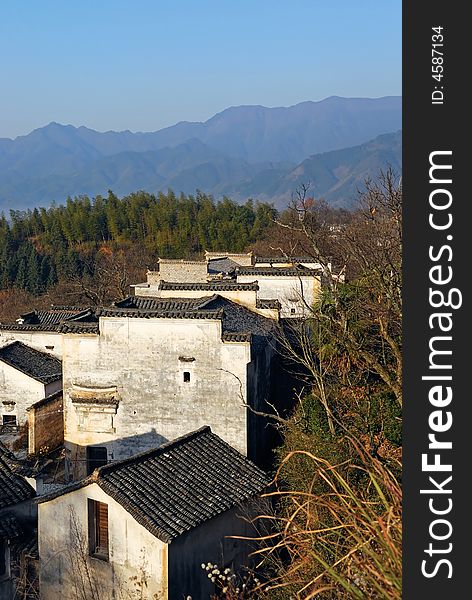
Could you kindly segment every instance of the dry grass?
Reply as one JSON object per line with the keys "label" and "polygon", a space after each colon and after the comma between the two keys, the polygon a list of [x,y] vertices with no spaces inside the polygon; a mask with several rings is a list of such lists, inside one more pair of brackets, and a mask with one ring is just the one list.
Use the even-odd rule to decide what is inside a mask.
{"label": "dry grass", "polygon": [[[401,596],[401,539],[402,529],[401,516],[402,496],[400,484],[390,470],[378,460],[369,455],[357,442],[352,441],[358,460],[335,465],[306,451],[295,451],[288,454],[281,463],[275,481],[278,489],[268,495],[278,501],[279,506],[275,515],[262,515],[261,519],[270,521],[275,527],[275,533],[262,537],[263,547],[256,552],[269,561],[280,555],[278,573],[261,591],[266,598],[294,598],[306,600],[317,597],[335,599],[342,598],[399,600]],[[307,489],[298,491],[282,489],[283,468],[293,460],[301,458],[312,463],[315,474]]]}

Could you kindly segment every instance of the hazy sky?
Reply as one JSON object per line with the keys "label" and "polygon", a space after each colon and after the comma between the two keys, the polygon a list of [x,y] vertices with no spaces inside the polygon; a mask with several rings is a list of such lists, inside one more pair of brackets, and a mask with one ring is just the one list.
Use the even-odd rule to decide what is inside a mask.
{"label": "hazy sky", "polygon": [[0,3],[0,137],[16,137],[53,121],[105,130],[153,131],[181,120],[202,121],[231,105],[258,104],[269,106],[287,106],[306,100],[319,100],[331,95],[376,97],[401,94],[401,0],[31,0]]}

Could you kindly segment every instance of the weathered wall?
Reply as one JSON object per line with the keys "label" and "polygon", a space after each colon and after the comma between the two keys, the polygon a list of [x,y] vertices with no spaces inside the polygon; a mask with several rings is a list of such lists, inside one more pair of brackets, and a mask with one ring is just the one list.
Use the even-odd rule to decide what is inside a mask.
{"label": "weathered wall", "polygon": [[178,600],[190,597],[194,600],[208,600],[215,588],[208,577],[208,573],[202,569],[201,564],[210,562],[224,568],[228,566],[236,570],[242,565],[248,565],[248,555],[251,549],[246,541],[235,539],[229,539],[228,536],[239,536],[254,537],[255,530],[243,517],[248,518],[253,514],[249,506],[245,504],[224,513],[208,521],[203,525],[175,539],[169,546],[169,600]]}
{"label": "weathered wall", "polygon": [[35,453],[44,447],[48,447],[51,451],[64,443],[64,429],[63,400],[62,393],[58,393],[57,395],[53,395],[51,399],[44,402],[37,403],[28,409],[27,413],[28,417],[28,449],[29,453]]}
{"label": "weathered wall", "polygon": [[170,282],[189,282],[198,283],[207,281],[207,265],[206,261],[187,261],[169,260],[159,259],[159,275],[162,280]]}
{"label": "weathered wall", "polygon": [[0,330],[0,345],[4,345],[9,342],[15,341],[19,341],[38,350],[49,353],[59,358],[62,358],[62,334],[53,332],[34,331]]}
{"label": "weathered wall", "polygon": [[[118,317],[100,319],[100,335],[65,335],[63,360],[65,429],[64,435],[69,462],[73,467],[74,478],[85,474],[85,447],[89,445],[107,446],[109,460],[121,459],[187,433],[204,425],[210,425],[214,432],[244,454],[247,450],[246,417],[246,364],[251,361],[249,343],[223,343],[221,339],[221,322],[198,319],[151,319]],[[119,401],[116,414],[105,414],[103,427],[80,427],[78,409],[71,401],[74,385],[89,387],[117,387]],[[184,372],[190,372],[190,382],[184,382]]]}
{"label": "weathered wall", "polygon": [[23,424],[27,421],[27,414],[26,409],[32,404],[45,397],[46,393],[46,386],[38,381],[26,375],[20,371],[1,361],[0,362],[0,424],[3,420],[3,415],[15,415],[19,426]]}
{"label": "weathered wall", "polygon": [[[83,588],[81,581],[86,579],[81,572],[80,564],[88,566],[92,583],[96,587],[100,600],[118,600],[130,598],[154,599],[167,600],[167,546],[135,521],[123,507],[103,492],[96,483],[39,505],[38,532],[40,563],[40,588],[42,600],[52,600],[82,597],[74,595],[75,584]],[[89,556],[87,543],[88,531],[87,502],[88,498],[108,504],[109,562]],[[85,597],[92,597],[87,588],[85,583]]]}
{"label": "weathered wall", "polygon": [[258,297],[261,299],[278,299],[281,304],[281,309],[280,316],[283,318],[296,318],[301,317],[307,314],[308,310],[305,303],[310,307],[319,295],[320,285],[320,281],[319,277],[313,276],[305,276],[301,277],[293,276],[289,276],[250,274],[252,275],[237,275],[237,281],[241,283],[251,282],[257,280],[259,287]]}

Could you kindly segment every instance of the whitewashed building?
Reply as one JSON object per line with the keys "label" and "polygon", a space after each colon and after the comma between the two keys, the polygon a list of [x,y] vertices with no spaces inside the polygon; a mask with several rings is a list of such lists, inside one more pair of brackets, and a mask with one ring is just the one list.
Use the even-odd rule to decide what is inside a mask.
{"label": "whitewashed building", "polygon": [[67,461],[71,478],[81,478],[100,464],[122,459],[180,436],[191,428],[209,424],[215,433],[260,465],[267,457],[268,443],[265,419],[252,411],[270,412],[270,406],[266,402],[271,399],[272,363],[275,352],[274,321],[218,295],[198,298],[148,298],[132,297],[96,312],[98,323],[76,323],[63,333],[63,387],[65,427],[64,434]]}
{"label": "whitewashed building", "polygon": [[250,516],[255,507],[254,501],[270,482],[268,476],[245,457],[212,433],[209,427],[204,427],[181,438],[139,455],[98,468],[91,476],[53,495],[40,498],[38,531],[40,563],[40,591],[42,600],[79,597],[107,600],[118,598],[140,598],[164,600],[207,600],[214,591],[213,585],[200,565],[208,561],[236,570],[248,561],[248,548],[245,542],[228,536],[254,536],[254,530],[243,517]]}
{"label": "whitewashed building", "polygon": [[79,307],[53,306],[48,310],[34,310],[21,315],[14,323],[0,323],[0,345],[4,345],[9,342],[19,341],[33,348],[60,358],[62,357],[62,331],[67,323],[86,321],[93,319],[93,311]]}
{"label": "whitewashed building", "polygon": [[0,348],[0,423],[3,428],[12,430],[28,422],[27,409],[33,404],[59,391],[62,387],[62,364],[60,360],[51,354],[37,350],[18,341],[14,341]]}
{"label": "whitewashed building", "polygon": [[159,260],[159,271],[147,271],[147,282],[131,285],[134,295],[142,297],[169,297],[177,294],[183,297],[195,297],[217,293],[233,301],[272,318],[301,318],[307,315],[320,294],[323,268],[321,264],[311,257],[256,257],[252,252],[245,254],[205,252],[205,260],[195,261]]}
{"label": "whitewashed building", "polygon": [[319,297],[321,286],[321,270],[302,266],[280,267],[241,267],[236,272],[236,280],[239,284],[258,283],[258,297],[266,301],[278,301],[280,305],[280,318],[301,318],[309,314],[311,308]]}

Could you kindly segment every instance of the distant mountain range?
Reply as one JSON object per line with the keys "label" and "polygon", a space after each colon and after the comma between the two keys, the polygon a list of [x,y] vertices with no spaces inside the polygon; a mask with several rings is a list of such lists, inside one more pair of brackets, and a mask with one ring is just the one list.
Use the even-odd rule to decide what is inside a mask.
{"label": "distant mountain range", "polygon": [[23,208],[64,202],[67,196],[105,194],[109,188],[119,195],[142,189],[153,192],[170,187],[176,192],[194,193],[196,189],[219,196],[225,194],[242,201],[250,197],[274,202],[276,206],[283,206],[299,183],[311,183],[313,193],[338,206],[350,206],[364,178],[391,164],[397,171],[401,170],[401,97],[389,97],[374,99],[331,97],[319,102],[304,102],[288,108],[267,108],[260,106],[231,107],[202,123],[182,122],[152,133],[112,132],[101,133],[87,128],[53,123],[15,139],[0,138],[0,209]]}

